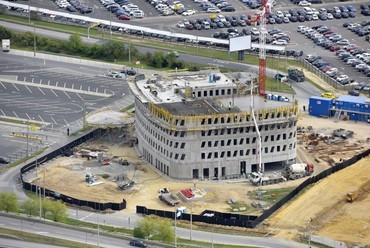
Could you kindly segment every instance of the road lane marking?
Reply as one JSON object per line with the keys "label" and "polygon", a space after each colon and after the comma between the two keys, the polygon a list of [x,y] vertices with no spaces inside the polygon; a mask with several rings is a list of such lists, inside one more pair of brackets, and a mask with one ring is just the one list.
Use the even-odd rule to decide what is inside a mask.
{"label": "road lane marking", "polygon": [[52,90],[54,89],[51,89],[52,93],[57,97],[59,96]]}
{"label": "road lane marking", "polygon": [[90,216],[94,215],[94,213],[90,213],[90,214],[86,216],[79,219],[80,220],[85,220],[87,218],[92,217]]}
{"label": "road lane marking", "polygon": [[38,116],[41,120],[41,121],[45,123],[45,122],[41,116],[39,114]]}
{"label": "road lane marking", "polygon": [[32,92],[28,86],[26,84],[25,86],[29,91],[31,94]]}
{"label": "road lane marking", "polygon": [[[58,87],[58,83],[57,81],[56,86],[51,85],[47,85],[41,84],[42,85],[37,85],[37,87],[49,89],[59,90],[76,93],[83,94],[100,97],[110,97],[113,95],[109,94],[99,93],[83,90],[82,91],[82,86],[81,84],[80,89],[75,89]],[[6,79],[0,79],[2,83],[9,83],[13,84],[15,88],[19,91],[20,91],[15,85],[17,84],[27,86],[35,87],[35,85],[31,83],[27,82],[23,82],[14,80]]]}
{"label": "road lane marking", "polygon": [[17,119],[19,119],[19,118],[14,110],[13,112]]}
{"label": "road lane marking", "polygon": [[44,96],[45,94],[42,90],[42,89],[38,87],[38,88],[41,92]]}
{"label": "road lane marking", "polygon": [[68,92],[63,91],[68,98],[71,99],[71,97],[66,93]]}
{"label": "road lane marking", "polygon": [[77,93],[76,94],[81,100],[85,100],[79,95],[81,94]]}
{"label": "road lane marking", "polygon": [[20,91],[14,83],[13,86],[17,89],[15,90]]}
{"label": "road lane marking", "polygon": [[51,115],[50,117],[56,125],[57,124],[58,124]]}

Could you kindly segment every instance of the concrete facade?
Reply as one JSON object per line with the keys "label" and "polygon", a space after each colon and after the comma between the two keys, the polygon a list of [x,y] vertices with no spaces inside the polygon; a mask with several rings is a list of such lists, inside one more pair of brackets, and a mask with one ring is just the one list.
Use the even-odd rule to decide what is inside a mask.
{"label": "concrete facade", "polygon": [[251,115],[251,106],[253,100],[254,110],[261,137],[262,170],[268,170],[270,165],[283,165],[296,158],[296,128],[298,107],[296,102],[288,102],[270,101],[258,96],[251,97],[248,93],[251,87],[250,82],[234,82],[221,73],[209,73],[204,75],[179,75],[153,78],[130,83],[130,87],[135,97],[135,125],[138,142],[138,148],[143,157],[157,169],[174,179],[183,180],[199,179],[204,180],[240,178],[253,171],[257,171],[259,163],[257,143],[257,134]]}

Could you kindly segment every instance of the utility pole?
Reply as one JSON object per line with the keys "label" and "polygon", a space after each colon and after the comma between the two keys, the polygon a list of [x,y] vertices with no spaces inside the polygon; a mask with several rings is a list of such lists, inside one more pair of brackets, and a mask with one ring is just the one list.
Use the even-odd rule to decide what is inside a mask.
{"label": "utility pole", "polygon": [[33,28],[34,34],[33,33],[34,37],[34,57],[36,57],[36,34],[35,23],[31,23],[33,24]]}
{"label": "utility pole", "polygon": [[175,218],[175,229],[174,233],[175,239],[175,247],[177,247],[177,232],[176,234],[177,230],[177,216],[176,205],[175,207],[175,212],[174,210]]}
{"label": "utility pole", "polygon": [[192,241],[192,207],[193,203],[191,200],[191,205],[190,212],[191,210],[190,215],[190,241]]}
{"label": "utility pole", "polygon": [[31,19],[30,4],[31,0],[28,0],[28,20],[30,26],[31,24]]}

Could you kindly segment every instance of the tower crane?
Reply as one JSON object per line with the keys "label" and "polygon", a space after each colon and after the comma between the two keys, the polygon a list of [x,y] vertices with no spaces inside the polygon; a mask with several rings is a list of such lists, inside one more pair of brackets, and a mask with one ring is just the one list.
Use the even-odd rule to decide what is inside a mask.
{"label": "tower crane", "polygon": [[266,38],[267,32],[265,19],[265,15],[270,13],[274,0],[262,0],[260,9],[258,11],[255,15],[253,19],[254,19],[253,22],[257,25],[258,21],[260,24],[260,31],[259,40],[260,44],[259,53],[259,95],[263,97],[266,93]]}

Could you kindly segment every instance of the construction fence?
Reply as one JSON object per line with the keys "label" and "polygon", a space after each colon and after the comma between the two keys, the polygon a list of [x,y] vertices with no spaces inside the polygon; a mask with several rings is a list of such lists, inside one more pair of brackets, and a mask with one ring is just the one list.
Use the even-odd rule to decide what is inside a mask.
{"label": "construction fence", "polygon": [[104,130],[100,129],[96,129],[92,131],[61,147],[56,149],[32,162],[29,163],[22,167],[20,171],[20,176],[22,183],[24,189],[49,197],[62,200],[64,202],[75,205],[80,206],[89,207],[99,211],[103,211],[107,209],[111,209],[117,211],[122,210],[126,208],[126,202],[123,198],[121,203],[105,203],[88,201],[82,200],[65,195],[59,193],[30,183],[23,180],[23,175],[31,170],[35,169],[37,165],[39,165],[55,158],[59,156],[69,154],[70,150],[75,147],[90,140],[96,139],[101,137],[105,132]]}
{"label": "construction fence", "polygon": [[[181,213],[181,215],[178,214],[176,218],[178,220],[184,220],[212,224],[228,226],[235,226],[242,227],[251,228],[255,227],[255,220],[258,216],[248,215],[244,215],[228,213],[224,213],[211,210],[206,210],[199,214]],[[149,209],[144,206],[136,206],[136,212],[141,214],[148,215],[156,215],[162,217],[168,218],[175,219],[175,209],[172,211],[159,210],[153,209]]]}
{"label": "construction fence", "polygon": [[[355,163],[362,158],[367,157],[370,153],[370,148],[360,154],[356,155],[350,159],[332,167],[322,172],[315,176],[309,178],[302,183],[287,195],[272,206],[268,209],[264,211],[262,215],[258,216],[248,215],[244,215],[228,213],[224,213],[208,210],[203,211],[200,215],[196,215],[192,214],[192,221],[197,222],[201,222],[211,224],[215,224],[229,226],[233,226],[249,228],[253,228],[261,223],[270,216],[277,210],[293,198],[308,186],[317,182],[336,172],[341,170]],[[148,215],[155,215],[168,218],[175,219],[175,211],[168,211],[152,209],[149,209],[144,206],[136,206],[136,212],[141,214]],[[179,219],[187,220],[190,221],[191,214],[183,213]]]}

